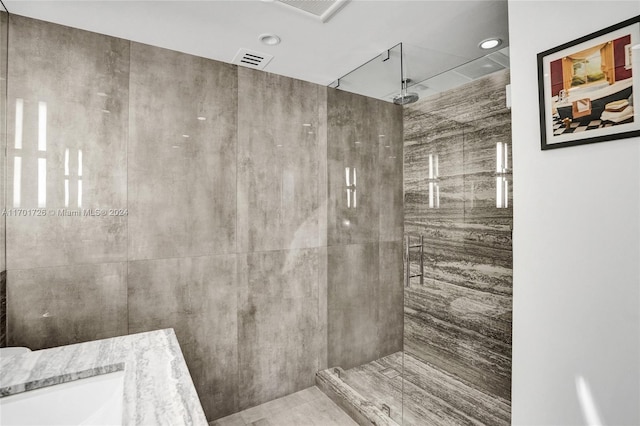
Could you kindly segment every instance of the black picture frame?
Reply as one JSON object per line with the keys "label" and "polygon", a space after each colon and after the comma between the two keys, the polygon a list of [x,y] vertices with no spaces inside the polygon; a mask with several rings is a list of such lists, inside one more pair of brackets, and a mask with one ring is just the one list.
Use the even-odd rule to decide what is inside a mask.
{"label": "black picture frame", "polygon": [[622,22],[537,54],[539,99],[539,113],[542,151],[552,149],[640,136],[640,14]]}

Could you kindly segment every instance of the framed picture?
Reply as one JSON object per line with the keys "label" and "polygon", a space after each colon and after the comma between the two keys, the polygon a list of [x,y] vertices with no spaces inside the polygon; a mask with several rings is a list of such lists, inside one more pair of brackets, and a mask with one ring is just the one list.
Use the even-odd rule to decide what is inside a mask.
{"label": "framed picture", "polygon": [[640,136],[640,15],[623,22],[538,54],[538,72],[541,144],[543,150]]}

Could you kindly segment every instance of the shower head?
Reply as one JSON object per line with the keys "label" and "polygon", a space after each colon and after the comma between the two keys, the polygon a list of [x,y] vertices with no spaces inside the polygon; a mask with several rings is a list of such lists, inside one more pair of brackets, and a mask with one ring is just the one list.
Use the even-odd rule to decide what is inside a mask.
{"label": "shower head", "polygon": [[413,103],[419,100],[419,96],[416,92],[407,92],[408,85],[412,80],[407,78],[402,81],[402,86],[401,93],[393,98],[394,104],[401,105],[405,105]]}
{"label": "shower head", "polygon": [[419,96],[418,94],[413,92],[408,92],[410,93],[403,93],[396,96],[393,99],[394,104],[401,105],[405,105],[413,103],[419,100]]}

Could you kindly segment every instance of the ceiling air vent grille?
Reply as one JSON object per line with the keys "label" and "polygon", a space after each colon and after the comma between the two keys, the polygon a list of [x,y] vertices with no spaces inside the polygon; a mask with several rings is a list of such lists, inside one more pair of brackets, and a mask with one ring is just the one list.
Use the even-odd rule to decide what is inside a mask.
{"label": "ceiling air vent grille", "polygon": [[328,21],[330,17],[343,7],[349,0],[277,0],[275,3],[284,5],[297,10],[324,22]]}
{"label": "ceiling air vent grille", "polygon": [[241,48],[236,54],[232,62],[232,63],[250,68],[262,70],[266,67],[269,62],[273,59],[273,55],[271,55],[260,52],[249,50],[250,49]]}

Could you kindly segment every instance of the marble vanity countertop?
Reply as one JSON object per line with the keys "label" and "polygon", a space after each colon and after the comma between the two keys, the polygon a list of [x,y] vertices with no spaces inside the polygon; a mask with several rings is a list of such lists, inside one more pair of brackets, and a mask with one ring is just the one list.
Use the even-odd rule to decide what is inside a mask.
{"label": "marble vanity countertop", "polygon": [[0,359],[0,395],[5,396],[29,390],[108,372],[124,369],[123,412],[123,425],[208,425],[182,353],[173,329],[160,330],[52,348]]}

